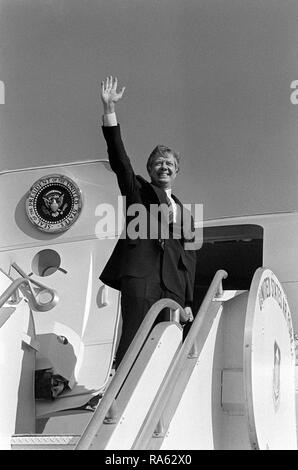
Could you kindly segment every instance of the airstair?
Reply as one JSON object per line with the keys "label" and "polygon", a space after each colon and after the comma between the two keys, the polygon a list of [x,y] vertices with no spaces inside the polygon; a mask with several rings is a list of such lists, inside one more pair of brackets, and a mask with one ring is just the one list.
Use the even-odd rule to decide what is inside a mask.
{"label": "airstair", "polygon": [[[162,299],[152,306],[116,372],[112,369],[121,327],[118,291],[108,288],[99,281],[98,276],[106,262],[119,234],[113,230],[104,233],[102,224],[97,223],[106,206],[100,206],[101,200],[115,208],[116,220],[120,220],[115,179],[105,161],[88,162],[18,171],[0,175],[7,199],[0,201],[0,214],[5,223],[0,226],[0,378],[1,382],[0,449],[71,450],[93,450],[266,449],[297,449],[295,393],[295,343],[290,307],[282,284],[272,270],[263,266],[255,271],[248,290],[228,290],[223,287],[227,273],[223,270],[217,271],[189,329],[183,308],[170,299]],[[25,215],[26,194],[35,181],[59,180],[65,174],[80,187],[83,195],[83,210],[69,230],[56,233],[38,231]],[[54,400],[35,399],[35,373],[48,367],[67,379],[70,387]],[[68,426],[68,419],[76,415],[86,416],[86,425],[75,432]],[[59,417],[65,419],[65,429],[48,433],[46,423]],[[164,307],[171,311],[170,321],[154,324]]]}
{"label": "airstair", "polygon": [[[68,450],[110,450],[225,449],[296,449],[295,394],[295,366],[290,317],[290,313],[283,297],[270,298],[264,290],[264,285],[280,286],[271,270],[261,268],[255,274],[250,292],[231,292],[222,290],[222,280],[228,275],[223,271],[217,271],[194,322],[183,342],[183,323],[186,319],[183,309],[172,300],[162,299],[152,307],[142,325],[85,429],[81,435],[51,435],[20,433],[11,437],[11,449]],[[171,321],[157,324],[152,331],[152,326],[161,310],[166,307],[171,310]],[[256,303],[260,304],[261,295],[265,296],[262,300],[262,319],[257,318]],[[267,315],[265,308],[265,301],[273,302]],[[276,306],[277,300],[282,303],[282,311]],[[265,362],[259,357],[261,351]]]}

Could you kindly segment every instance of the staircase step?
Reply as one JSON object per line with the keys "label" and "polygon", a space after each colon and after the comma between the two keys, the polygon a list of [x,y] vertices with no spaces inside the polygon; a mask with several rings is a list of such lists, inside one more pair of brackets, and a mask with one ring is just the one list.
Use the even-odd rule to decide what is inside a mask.
{"label": "staircase step", "polygon": [[17,434],[12,436],[11,443],[11,449],[14,450],[73,450],[75,447],[81,435],[55,434],[51,435],[47,434]]}

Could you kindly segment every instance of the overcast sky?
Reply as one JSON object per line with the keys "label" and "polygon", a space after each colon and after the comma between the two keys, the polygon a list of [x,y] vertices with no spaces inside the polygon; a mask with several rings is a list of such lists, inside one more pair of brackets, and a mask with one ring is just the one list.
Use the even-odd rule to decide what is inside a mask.
{"label": "overcast sky", "polygon": [[0,170],[106,157],[106,146],[100,131],[101,109],[99,95],[100,80],[109,74],[118,75],[120,85],[126,85],[126,93],[117,111],[127,149],[137,172],[146,177],[145,163],[148,155],[156,144],[163,142],[181,153],[182,168],[174,192],[185,202],[202,202],[206,218],[298,209],[298,106],[291,103],[291,83],[298,78],[298,0],[0,0],[0,79],[5,83],[5,104],[0,105]]}

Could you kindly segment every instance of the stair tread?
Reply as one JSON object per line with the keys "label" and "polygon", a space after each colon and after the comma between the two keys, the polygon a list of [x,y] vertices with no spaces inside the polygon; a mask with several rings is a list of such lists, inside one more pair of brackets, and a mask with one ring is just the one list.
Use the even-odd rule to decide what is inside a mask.
{"label": "stair tread", "polygon": [[11,439],[11,445],[50,445],[48,446],[55,445],[75,445],[80,437],[80,435],[74,434],[14,434]]}

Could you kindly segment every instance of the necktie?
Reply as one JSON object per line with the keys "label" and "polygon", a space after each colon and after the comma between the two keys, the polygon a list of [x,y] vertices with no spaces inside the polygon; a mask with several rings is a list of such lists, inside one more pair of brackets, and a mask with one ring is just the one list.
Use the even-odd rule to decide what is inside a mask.
{"label": "necktie", "polygon": [[174,219],[174,212],[172,203],[171,199],[167,196],[167,202],[169,209],[169,224],[173,223]]}

